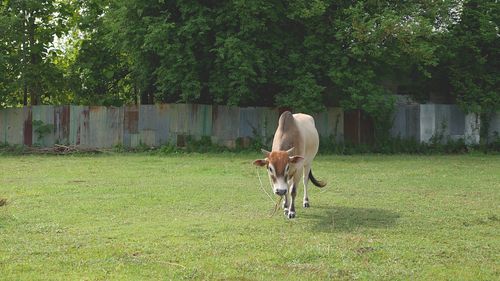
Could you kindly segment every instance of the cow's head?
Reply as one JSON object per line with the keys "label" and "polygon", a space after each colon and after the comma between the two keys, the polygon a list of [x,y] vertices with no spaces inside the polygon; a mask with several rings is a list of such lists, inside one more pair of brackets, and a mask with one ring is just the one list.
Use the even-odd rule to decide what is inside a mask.
{"label": "cow's head", "polygon": [[301,164],[304,158],[301,156],[290,156],[293,150],[293,147],[287,151],[275,151],[269,152],[262,149],[262,151],[266,157],[265,159],[258,159],[253,162],[254,165],[262,167],[266,167],[273,186],[273,192],[278,195],[281,196],[286,194],[288,190],[288,184],[289,180],[293,177],[296,171],[296,166]]}

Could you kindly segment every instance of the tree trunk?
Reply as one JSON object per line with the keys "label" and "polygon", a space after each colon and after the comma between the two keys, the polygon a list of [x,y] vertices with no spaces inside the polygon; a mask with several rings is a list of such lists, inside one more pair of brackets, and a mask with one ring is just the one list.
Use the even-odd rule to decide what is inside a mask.
{"label": "tree trunk", "polygon": [[[23,81],[23,105],[26,106],[28,105],[28,88],[26,78],[27,80],[27,74],[28,56],[28,25],[26,21],[24,20],[23,23],[23,40],[22,44],[23,54],[22,73],[21,77]],[[25,10],[24,9],[23,14],[24,19],[25,19],[27,18],[27,11]]]}
{"label": "tree trunk", "polygon": [[137,89],[137,85],[134,83],[133,87],[134,91],[134,104],[137,105],[138,105],[139,100],[138,100],[139,98]]}
{"label": "tree trunk", "polygon": [[154,95],[156,88],[152,82],[150,81],[147,86],[141,93],[141,104],[154,104]]}
{"label": "tree trunk", "polygon": [[23,91],[23,105],[26,106],[28,105],[28,92],[26,84],[26,82],[24,82]]}
{"label": "tree trunk", "polygon": [[[38,52],[34,52],[35,46],[37,43],[35,39],[35,32],[36,26],[35,21],[35,17],[31,16],[28,22],[28,28],[27,33],[28,31],[29,49],[29,63],[31,66],[31,70],[38,68],[37,67],[41,61],[41,54]],[[29,79],[30,82],[28,88],[30,95],[30,99],[31,105],[36,105],[40,104],[40,92],[39,82],[36,76],[39,76],[32,71],[31,71]]]}

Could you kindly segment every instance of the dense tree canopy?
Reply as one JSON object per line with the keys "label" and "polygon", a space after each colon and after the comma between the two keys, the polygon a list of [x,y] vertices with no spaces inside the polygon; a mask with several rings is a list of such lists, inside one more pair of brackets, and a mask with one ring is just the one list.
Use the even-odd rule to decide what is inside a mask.
{"label": "dense tree canopy", "polygon": [[500,110],[500,35],[499,31],[500,15],[500,3],[474,0],[466,3],[461,22],[449,35],[451,53],[447,63],[451,86],[459,104],[468,112],[474,112],[481,115],[482,124],[481,129],[482,139],[485,140],[489,129],[489,122],[493,114]]}
{"label": "dense tree canopy", "polygon": [[0,8],[0,68],[1,72],[0,89],[0,102],[8,105],[22,103],[27,104],[29,98],[31,104],[38,104],[44,102],[50,102],[51,98],[57,100],[53,96],[64,91],[62,72],[54,62],[60,54],[52,47],[55,38],[64,36],[70,17],[70,7],[65,1],[45,0],[2,0]]}
{"label": "dense tree canopy", "polygon": [[291,107],[299,111],[318,112],[330,105],[340,105],[347,109],[363,109],[382,124],[390,115],[394,104],[393,93],[403,92],[425,101],[433,91],[452,96],[468,111],[489,114],[499,110],[499,26],[500,4],[494,0],[399,1],[255,0],[216,1],[162,0],[0,0],[0,106],[15,106],[20,104],[65,103],[116,105],[132,103],[179,102],[208,103],[246,106],[259,105]]}

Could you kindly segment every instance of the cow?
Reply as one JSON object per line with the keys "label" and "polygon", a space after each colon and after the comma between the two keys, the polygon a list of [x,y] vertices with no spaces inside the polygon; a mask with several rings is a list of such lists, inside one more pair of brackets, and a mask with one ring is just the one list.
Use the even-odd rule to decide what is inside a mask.
{"label": "cow", "polygon": [[[266,159],[260,159],[253,161],[254,165],[267,168],[269,177],[272,184],[273,191],[276,195],[285,197],[283,207],[285,216],[290,219],[296,217],[295,204],[295,199],[299,182],[303,177],[304,190],[303,207],[308,208],[310,205],[307,190],[308,181],[319,187],[325,187],[325,183],[314,178],[311,168],[312,162],[318,151],[319,143],[319,138],[313,117],[306,114],[293,114],[288,111],[284,111],[281,115],[278,122],[278,127],[274,136],[271,152],[262,149]],[[290,203],[288,199],[288,193],[290,196]]]}

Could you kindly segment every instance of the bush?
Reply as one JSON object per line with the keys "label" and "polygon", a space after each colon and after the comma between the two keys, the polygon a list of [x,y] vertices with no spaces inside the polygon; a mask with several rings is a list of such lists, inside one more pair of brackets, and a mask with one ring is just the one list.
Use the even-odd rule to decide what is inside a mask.
{"label": "bush", "polygon": [[174,145],[168,144],[166,144],[162,146],[156,151],[160,154],[172,154],[179,153],[179,149]]}
{"label": "bush", "polygon": [[187,138],[187,142],[186,151],[189,152],[207,153],[208,152],[220,152],[229,151],[230,149],[224,146],[219,145],[213,143],[210,136],[202,136],[199,140],[193,139],[195,138],[189,137]]}
{"label": "bush", "polygon": [[20,145],[10,145],[7,143],[0,143],[0,155],[5,154],[11,154],[16,155],[23,154],[24,152],[24,146]]}
{"label": "bush", "polygon": [[[436,137],[435,140],[428,143],[419,142],[413,139],[405,139],[398,137],[389,138],[384,141],[373,145],[363,144],[356,144],[345,142],[338,142],[334,136],[324,137],[320,138],[319,154],[326,154],[349,155],[370,153],[389,154],[460,154],[477,151],[481,151],[485,153],[495,153],[500,152],[500,138],[497,133],[487,144],[481,145],[467,145],[463,139],[447,139]],[[233,152],[245,152],[249,153],[260,152],[261,148],[267,149],[268,147],[261,138],[251,138],[245,139],[241,138],[237,140],[235,148],[230,148],[213,143],[209,136],[205,136],[198,139],[188,136],[186,139],[186,147],[177,147],[176,145],[168,143],[158,147],[151,147],[143,143],[134,148],[126,147],[122,144],[115,145],[111,150],[112,152],[119,153],[137,152],[142,153],[150,153],[154,155],[164,155],[184,153],[210,153]],[[0,154],[18,155],[31,152],[21,145],[11,145],[4,143],[0,143]]]}
{"label": "bush", "polygon": [[496,152],[500,152],[500,137],[499,133],[495,131],[493,135],[486,145],[485,150],[485,151]]}
{"label": "bush", "polygon": [[[441,154],[453,154],[466,153],[476,148],[476,146],[467,146],[463,138],[455,140],[449,139],[445,141],[442,139],[434,141],[427,143],[420,142],[413,139],[405,139],[398,137],[389,138],[373,145],[361,144],[342,143],[336,142],[334,138],[330,137],[326,138],[321,138],[319,152],[323,154],[336,154],[347,155],[369,153],[392,154]],[[488,148],[488,151],[494,150],[494,144],[493,146]]]}

